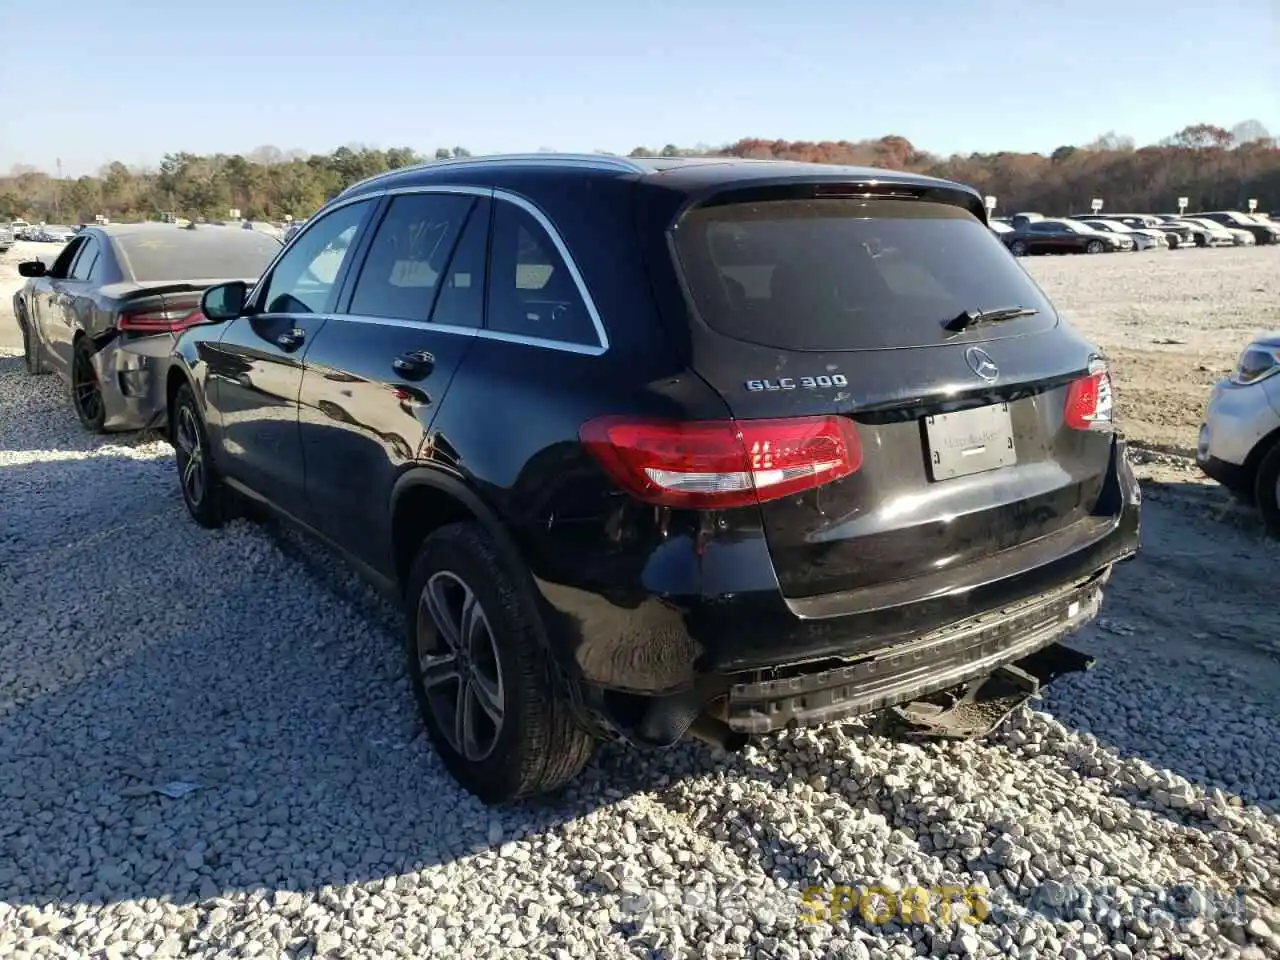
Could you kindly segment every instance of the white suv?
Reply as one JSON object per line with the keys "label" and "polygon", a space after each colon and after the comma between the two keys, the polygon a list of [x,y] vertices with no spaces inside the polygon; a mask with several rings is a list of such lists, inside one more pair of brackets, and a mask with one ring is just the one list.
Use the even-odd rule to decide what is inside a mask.
{"label": "white suv", "polygon": [[1197,462],[1204,473],[1220,482],[1243,500],[1256,504],[1270,533],[1280,538],[1280,375],[1280,330],[1259,335],[1242,352],[1231,375],[1214,385],[1197,443]]}

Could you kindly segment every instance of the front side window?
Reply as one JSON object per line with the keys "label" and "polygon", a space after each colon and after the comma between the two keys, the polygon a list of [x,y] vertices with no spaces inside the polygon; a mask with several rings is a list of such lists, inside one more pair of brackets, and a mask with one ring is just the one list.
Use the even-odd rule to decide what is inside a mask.
{"label": "front side window", "polygon": [[457,242],[476,200],[472,196],[427,193],[398,196],[393,198],[374,236],[354,287],[348,312],[354,315],[424,321],[430,320]]}
{"label": "front side window", "polygon": [[315,221],[299,236],[278,261],[267,282],[266,290],[260,301],[260,312],[302,314],[326,312],[335,292],[334,288],[344,263],[355,243],[357,232],[368,211],[371,200],[362,200],[339,208]]}
{"label": "front side window", "polygon": [[556,245],[535,216],[511,201],[498,201],[494,212],[489,271],[488,327],[493,331],[571,344],[597,346],[600,342],[590,314],[576,283]]}
{"label": "front side window", "polygon": [[82,237],[77,237],[67,245],[55,260],[48,272],[48,276],[55,279],[64,279],[69,277],[72,266],[75,260],[87,239]]}

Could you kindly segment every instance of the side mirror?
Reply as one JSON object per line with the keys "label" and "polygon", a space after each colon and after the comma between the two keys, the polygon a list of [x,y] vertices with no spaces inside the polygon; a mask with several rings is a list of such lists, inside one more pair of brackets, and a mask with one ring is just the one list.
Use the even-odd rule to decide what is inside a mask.
{"label": "side mirror", "polygon": [[242,314],[247,297],[248,287],[244,281],[232,281],[209,287],[204,291],[201,302],[201,311],[210,321],[219,322],[234,319]]}
{"label": "side mirror", "polygon": [[48,267],[43,261],[37,260],[18,263],[18,269],[19,275],[26,278],[37,278],[46,276],[48,273]]}

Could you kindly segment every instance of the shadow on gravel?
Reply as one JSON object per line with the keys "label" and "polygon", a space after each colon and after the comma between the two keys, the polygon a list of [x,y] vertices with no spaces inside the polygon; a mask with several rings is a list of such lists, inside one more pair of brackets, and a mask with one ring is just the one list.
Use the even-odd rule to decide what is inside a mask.
{"label": "shadow on gravel", "polygon": [[67,385],[54,373],[37,376],[26,374],[23,356],[0,356],[0,381],[5,395],[0,405],[0,413],[10,413],[0,439],[0,449],[11,451],[31,450],[85,452],[108,446],[130,448],[155,442],[163,438],[157,430],[118,432],[101,435],[92,434],[82,428],[71,404]]}
{"label": "shadow on gravel", "polygon": [[[558,798],[490,811],[455,786],[426,743],[402,667],[400,615],[345,569],[290,532],[240,522],[212,534],[192,530],[171,485],[171,467],[116,465],[139,478],[130,503],[167,513],[146,533],[130,539],[127,531],[89,561],[8,570],[0,578],[0,650],[8,664],[0,691],[0,900],[16,903],[113,903],[127,898],[160,897],[179,903],[207,901],[229,891],[286,894],[345,884],[399,881],[445,887],[449,878],[405,875],[472,856],[495,858],[509,841],[555,833],[571,844],[577,819],[641,792],[697,830],[738,832],[759,869],[773,876],[812,877],[815,854],[772,822],[748,820],[729,792],[685,789],[690,781],[711,776],[773,793],[817,791],[803,802],[823,806],[823,793],[885,819],[903,847],[954,861],[956,871],[975,868],[958,850],[973,841],[941,826],[925,831],[909,804],[923,785],[863,769],[854,755],[810,756],[806,779],[825,778],[816,788],[796,782],[796,774],[690,744],[659,755],[605,747],[580,780]],[[569,859],[584,866],[576,882],[584,892],[608,892],[603,853],[578,848]],[[66,680],[15,699],[3,690],[16,670],[28,678],[64,671]],[[79,483],[75,469],[53,461],[21,468],[53,485]],[[1152,724],[1179,730],[1180,705],[1170,696],[1163,705],[1144,702]],[[953,757],[962,777],[965,747],[927,746],[943,766]],[[1146,737],[1116,738],[1121,755],[1151,748]],[[1137,563],[1118,570],[1114,584],[1136,583],[1145,567]],[[946,811],[940,783],[925,802]],[[1150,757],[1156,766],[1178,763],[1173,752]],[[0,503],[11,475],[0,469]],[[1149,673],[1140,663],[1114,668]],[[770,745],[789,750],[786,735]]]}

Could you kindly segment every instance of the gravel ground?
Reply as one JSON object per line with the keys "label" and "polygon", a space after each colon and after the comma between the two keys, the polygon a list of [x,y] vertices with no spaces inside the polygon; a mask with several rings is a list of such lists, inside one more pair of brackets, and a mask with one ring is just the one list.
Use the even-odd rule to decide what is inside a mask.
{"label": "gravel ground", "polygon": [[1193,457],[1198,426],[1211,385],[1231,370],[1249,338],[1266,329],[1280,329],[1280,246],[1245,248],[1190,249],[1113,255],[1085,260],[1077,256],[1029,258],[1022,261],[1074,324],[1104,348],[1115,372],[1118,409],[1129,436],[1151,446]]}
{"label": "gravel ground", "polygon": [[[770,738],[732,757],[693,743],[659,755],[607,748],[562,798],[491,812],[454,786],[422,736],[401,665],[397,615],[341,567],[291,535],[241,522],[211,534],[186,520],[166,446],[150,437],[95,439],[82,434],[55,379],[23,376],[0,277],[0,719],[0,957],[370,956],[735,957],[1260,957],[1280,955],[1280,647],[1269,592],[1280,579],[1280,546],[1262,538],[1255,520],[1175,455],[1139,453],[1145,495],[1143,555],[1117,569],[1101,619],[1072,642],[1100,658],[1092,673],[1064,680],[983,744],[910,745],[871,735],[855,723]],[[1155,318],[1139,332],[1125,332],[1120,375],[1148,355],[1187,381],[1194,366],[1225,367],[1247,333],[1275,322],[1278,251],[1212,251],[1030,261],[1028,266],[1095,337],[1117,317],[1138,308]],[[1204,332],[1219,314],[1202,312],[1195,333],[1183,330],[1179,305],[1224,289],[1223,333]],[[1160,404],[1125,425],[1160,424],[1176,446],[1193,427]],[[1187,352],[1141,348],[1176,328]],[[1121,380],[1122,412],[1153,385]],[[1246,322],[1255,287],[1272,291],[1255,324]]]}

